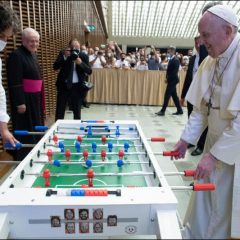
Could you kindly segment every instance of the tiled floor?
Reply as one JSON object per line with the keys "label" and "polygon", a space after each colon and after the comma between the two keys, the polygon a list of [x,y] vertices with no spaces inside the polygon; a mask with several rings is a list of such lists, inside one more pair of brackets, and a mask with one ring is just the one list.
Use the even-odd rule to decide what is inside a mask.
{"label": "tiled floor", "polygon": [[[82,109],[82,119],[85,120],[138,120],[147,139],[154,136],[162,136],[166,138],[166,142],[162,143],[155,143],[149,142],[153,152],[159,152],[165,150],[171,150],[176,142],[179,138],[187,120],[187,110],[184,108],[184,114],[176,116],[171,114],[176,111],[176,108],[172,107],[167,108],[166,115],[162,117],[155,115],[155,112],[159,111],[160,107],[153,106],[119,105],[113,105],[91,104],[90,108],[86,108]],[[169,157],[165,157],[158,155],[156,157],[163,172],[182,171],[186,169],[194,169],[200,157],[192,157],[190,154],[193,148],[189,149],[185,159],[176,161],[171,161]],[[183,219],[186,209],[191,191],[179,190],[175,190],[174,192],[179,202],[178,210],[180,218]],[[176,176],[166,177],[166,178],[170,186],[178,186],[189,185],[194,180],[184,177]],[[67,119],[72,119],[72,112],[67,111],[65,117]]]}

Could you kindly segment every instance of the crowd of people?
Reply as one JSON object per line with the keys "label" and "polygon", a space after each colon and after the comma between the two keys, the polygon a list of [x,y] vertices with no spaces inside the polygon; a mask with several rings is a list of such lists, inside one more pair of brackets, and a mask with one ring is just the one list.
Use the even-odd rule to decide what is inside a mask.
{"label": "crowd of people", "polygon": [[[81,50],[89,56],[89,60],[90,64],[93,69],[100,68],[122,69],[143,70],[166,70],[170,57],[169,53],[161,53],[159,48],[157,49],[153,46],[147,46],[144,48],[136,48],[136,51],[132,51],[127,53],[123,52],[119,46],[116,41],[108,41],[110,42],[106,45],[97,46],[93,48],[91,47],[86,47],[86,45],[81,45]],[[189,59],[192,55],[192,49],[188,49],[188,55],[184,55],[180,52],[176,52],[176,55],[180,62],[179,69],[187,70],[188,62],[189,64]]]}

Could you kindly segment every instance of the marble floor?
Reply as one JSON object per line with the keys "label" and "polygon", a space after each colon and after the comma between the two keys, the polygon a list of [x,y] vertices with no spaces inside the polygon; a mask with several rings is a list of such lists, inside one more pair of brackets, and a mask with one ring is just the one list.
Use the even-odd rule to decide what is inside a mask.
{"label": "marble floor", "polygon": [[[187,120],[187,109],[184,108],[184,115],[172,115],[172,113],[176,112],[176,108],[172,107],[168,107],[164,116],[157,116],[155,112],[159,111],[160,107],[154,106],[124,105],[114,105],[92,104],[91,103],[90,108],[82,108],[82,119],[85,120],[137,120],[139,123],[147,139],[154,136],[162,136],[166,138],[165,143],[159,143],[149,142],[153,152],[158,152],[166,150],[172,150],[174,145],[179,138]],[[170,160],[170,157],[164,157],[160,155],[155,155],[163,172],[170,172],[179,171],[181,172],[186,169],[194,169],[200,157],[201,156],[191,156],[190,153],[195,148],[190,148],[187,153],[185,159],[174,161]],[[178,200],[178,212],[181,220],[183,219],[185,214],[191,192],[187,190],[175,190],[174,192]],[[170,176],[166,178],[170,186],[187,186],[193,182],[194,179],[180,176]],[[68,119],[72,119],[72,111],[66,111],[65,118]]]}

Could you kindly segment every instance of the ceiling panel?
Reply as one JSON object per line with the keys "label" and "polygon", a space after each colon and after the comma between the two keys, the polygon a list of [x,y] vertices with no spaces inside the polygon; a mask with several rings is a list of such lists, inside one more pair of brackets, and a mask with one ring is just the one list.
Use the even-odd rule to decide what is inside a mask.
{"label": "ceiling panel", "polygon": [[[201,16],[202,8],[211,1],[149,1],[143,0],[141,1],[111,1],[111,19],[107,18],[111,21],[111,36],[116,37],[139,37],[172,38],[170,39],[178,38],[193,39],[198,33],[197,28],[197,24]],[[240,16],[240,1],[222,1],[223,3],[233,7],[237,14]]]}

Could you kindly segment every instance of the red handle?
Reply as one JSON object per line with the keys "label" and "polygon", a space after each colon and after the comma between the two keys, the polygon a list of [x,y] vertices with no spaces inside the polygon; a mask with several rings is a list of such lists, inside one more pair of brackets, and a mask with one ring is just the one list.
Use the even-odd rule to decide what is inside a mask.
{"label": "red handle", "polygon": [[195,170],[185,170],[184,172],[184,176],[194,176],[195,174]]}
{"label": "red handle", "polygon": [[179,152],[177,151],[163,151],[163,156],[178,156],[179,154]]}
{"label": "red handle", "polygon": [[215,184],[209,183],[205,183],[207,184],[193,184],[193,191],[210,191],[215,190]]}
{"label": "red handle", "polygon": [[104,189],[100,190],[102,189],[97,190],[99,189],[95,189],[91,190],[85,190],[85,196],[108,196],[108,191]]}
{"label": "red handle", "polygon": [[151,142],[165,142],[165,138],[163,137],[152,137],[151,140]]}

